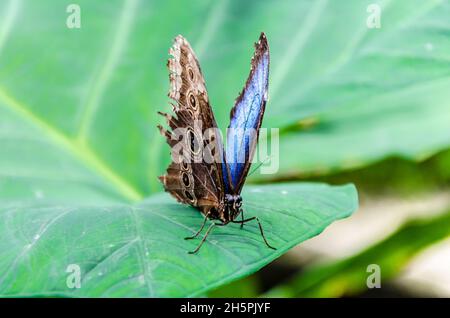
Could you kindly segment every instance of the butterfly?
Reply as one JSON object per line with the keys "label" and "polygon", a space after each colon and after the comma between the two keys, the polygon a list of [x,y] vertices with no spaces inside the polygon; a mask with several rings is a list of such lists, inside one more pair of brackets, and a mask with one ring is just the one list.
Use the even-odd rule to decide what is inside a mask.
{"label": "butterfly", "polygon": [[170,90],[168,96],[175,102],[171,103],[175,115],[159,112],[166,120],[171,130],[167,130],[160,125],[157,126],[171,148],[172,160],[165,175],[159,177],[165,189],[180,202],[197,208],[204,216],[203,222],[196,234],[185,239],[194,239],[202,232],[208,220],[212,221],[197,248],[189,253],[197,253],[213,228],[231,223],[238,223],[242,227],[246,222],[256,221],[265,244],[270,248],[275,249],[267,241],[260,221],[256,216],[245,219],[242,204],[241,192],[251,165],[256,146],[268,96],[269,63],[270,59],[268,42],[265,34],[261,33],[259,40],[255,45],[255,52],[252,58],[250,73],[243,89],[237,98],[230,114],[230,122],[227,132],[227,145],[225,150],[209,100],[203,75],[195,53],[186,39],[180,35],[176,37],[168,53],[172,56],[167,64],[169,70]]}

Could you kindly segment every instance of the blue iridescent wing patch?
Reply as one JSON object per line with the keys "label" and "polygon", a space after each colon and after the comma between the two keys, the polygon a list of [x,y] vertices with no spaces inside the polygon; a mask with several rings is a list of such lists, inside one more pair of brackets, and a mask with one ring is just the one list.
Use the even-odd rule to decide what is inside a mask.
{"label": "blue iridescent wing patch", "polygon": [[222,166],[224,182],[227,193],[234,193],[239,194],[247,176],[255,150],[264,113],[268,92],[269,62],[270,60],[268,42],[263,32],[255,46],[255,52],[251,62],[251,71],[244,88],[238,97],[232,110],[230,116],[230,123],[227,133],[227,144],[225,154],[226,159]]}

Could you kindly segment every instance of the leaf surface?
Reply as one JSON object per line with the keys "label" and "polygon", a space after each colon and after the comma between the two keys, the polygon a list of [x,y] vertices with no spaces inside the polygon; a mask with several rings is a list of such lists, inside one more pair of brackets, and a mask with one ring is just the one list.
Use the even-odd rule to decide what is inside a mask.
{"label": "leaf surface", "polygon": [[[348,216],[357,209],[357,194],[353,185],[333,186],[311,183],[263,186],[250,186],[244,189],[243,198],[246,217],[256,216],[260,218],[268,240],[277,250],[268,249],[263,242],[256,223],[247,223],[242,230],[237,223],[215,228],[198,254],[192,255],[186,252],[194,249],[200,240],[185,241],[184,237],[193,235],[202,223],[203,217],[194,209],[177,203],[166,194],[156,194],[140,203],[132,204],[108,204],[93,206],[58,205],[50,206],[44,204],[1,207],[0,214],[0,295],[5,296],[141,297],[179,297],[198,296],[211,289],[256,271],[299,243],[322,232],[331,222]],[[67,284],[73,276],[65,271],[72,264],[79,266],[81,274],[81,288],[70,289]]]}

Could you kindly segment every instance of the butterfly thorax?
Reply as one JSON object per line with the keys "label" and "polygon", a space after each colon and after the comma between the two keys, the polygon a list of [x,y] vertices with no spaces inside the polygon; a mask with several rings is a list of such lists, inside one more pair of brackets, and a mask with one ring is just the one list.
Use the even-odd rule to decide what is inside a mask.
{"label": "butterfly thorax", "polygon": [[221,214],[220,218],[224,223],[228,223],[236,219],[237,216],[241,213],[242,209],[242,198],[240,195],[232,194],[225,194],[224,201],[223,210]]}

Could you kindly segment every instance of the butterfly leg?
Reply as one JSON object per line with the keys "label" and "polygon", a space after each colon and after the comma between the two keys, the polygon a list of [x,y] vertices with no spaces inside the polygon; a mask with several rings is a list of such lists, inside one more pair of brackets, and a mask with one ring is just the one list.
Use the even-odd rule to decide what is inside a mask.
{"label": "butterfly leg", "polygon": [[241,214],[241,223],[240,228],[242,229],[244,225],[244,221],[243,223],[244,219],[244,212],[242,209]]}
{"label": "butterfly leg", "polygon": [[208,212],[205,216],[204,220],[201,227],[200,228],[195,235],[188,237],[183,238],[186,240],[188,240],[193,239],[197,237],[200,234],[204,227],[208,219],[209,214]]}
{"label": "butterfly leg", "polygon": [[267,247],[272,248],[270,249],[276,250],[276,248],[272,247],[268,242],[266,238],[261,224],[258,218],[256,217],[252,217],[247,219],[239,221],[230,221],[233,223],[240,223],[241,225],[250,221],[255,220],[257,221],[261,235]]}
{"label": "butterfly leg", "polygon": [[208,228],[204,236],[201,241],[197,247],[194,251],[190,251],[187,253],[192,254],[193,254],[197,253],[205,241],[207,237],[212,229],[216,224],[217,223],[211,223],[211,224]]}

